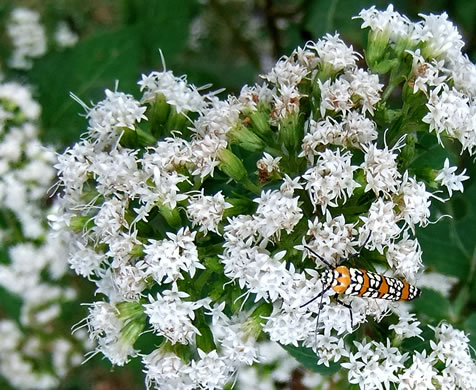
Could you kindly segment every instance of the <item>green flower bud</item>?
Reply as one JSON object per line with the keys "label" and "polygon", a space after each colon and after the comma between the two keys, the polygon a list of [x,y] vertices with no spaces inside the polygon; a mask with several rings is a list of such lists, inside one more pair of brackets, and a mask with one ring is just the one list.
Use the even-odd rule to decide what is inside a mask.
{"label": "green flower bud", "polygon": [[232,143],[236,144],[246,150],[254,152],[263,150],[265,146],[264,142],[254,133],[243,125],[239,124],[230,130],[227,134]]}
{"label": "green flower bud", "polygon": [[136,129],[123,128],[123,134],[120,141],[121,145],[125,147],[133,149],[141,147],[154,145],[157,143],[157,139],[153,135],[146,131],[145,131],[138,127],[134,128]]}
{"label": "green flower bud", "polygon": [[280,122],[280,139],[290,154],[294,154],[299,148],[302,142],[304,134],[304,129],[299,120],[298,114],[292,114]]}
{"label": "green flower bud", "polygon": [[376,30],[369,30],[368,43],[367,50],[365,50],[365,57],[369,66],[372,71],[376,71],[374,69],[383,58],[386,51],[389,45],[390,31],[386,29],[382,31]]}
{"label": "green flower bud", "polygon": [[121,329],[120,334],[120,343],[124,345],[128,345],[132,346],[137,340],[142,333],[145,327],[146,323],[146,315],[140,318],[136,318],[126,323],[126,325]]}
{"label": "green flower bud", "polygon": [[244,181],[247,177],[248,173],[244,166],[242,161],[232,152],[228,149],[223,149],[218,152],[218,159],[220,160],[220,164],[218,166],[220,170],[231,178],[238,182]]}
{"label": "green flower bud", "polygon": [[131,256],[136,257],[142,257],[144,254],[144,249],[143,245],[134,245],[132,249],[129,253]]}
{"label": "green flower bud", "polygon": [[166,124],[167,133],[170,133],[172,131],[181,131],[185,129],[187,124],[189,120],[183,113],[177,113],[174,108],[172,108],[169,114]]}
{"label": "green flower bud", "polygon": [[172,209],[167,206],[163,205],[159,205],[158,207],[160,213],[164,218],[168,224],[172,227],[176,229],[180,228],[182,225],[180,214],[177,208]]}
{"label": "green flower bud", "polygon": [[91,219],[91,217],[87,216],[74,216],[70,218],[70,225],[71,229],[75,232],[81,232],[85,230],[89,227],[88,224]]}
{"label": "green flower bud", "polygon": [[255,111],[251,113],[250,112],[249,116],[252,125],[251,130],[258,134],[261,138],[265,140],[269,140],[273,135],[272,131],[269,124],[269,112],[261,111]]}
{"label": "green flower bud", "polygon": [[273,309],[272,304],[268,303],[262,303],[254,310],[245,324],[246,330],[249,337],[258,338],[262,330],[262,324],[265,318],[270,316]]}
{"label": "green flower bud", "polygon": [[144,321],[146,316],[144,312],[144,309],[141,303],[137,302],[121,302],[115,305],[119,312],[118,318],[122,319],[125,322],[138,319],[144,318]]}
{"label": "green flower bud", "polygon": [[148,118],[152,133],[158,138],[159,138],[165,134],[165,129],[164,127],[170,112],[170,105],[166,102],[166,98],[163,94],[159,94],[151,105],[147,113]]}

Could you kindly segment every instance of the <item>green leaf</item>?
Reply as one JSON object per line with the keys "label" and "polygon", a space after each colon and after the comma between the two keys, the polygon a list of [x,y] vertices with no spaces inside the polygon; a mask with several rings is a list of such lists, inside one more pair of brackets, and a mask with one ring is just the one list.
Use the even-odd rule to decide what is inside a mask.
{"label": "green leaf", "polygon": [[450,303],[448,299],[436,291],[429,289],[423,288],[421,296],[415,300],[413,304],[416,310],[421,313],[425,314],[431,319],[440,320],[447,319],[449,316]]}
{"label": "green leaf", "polygon": [[[417,231],[417,236],[422,247],[423,251],[423,260],[426,265],[433,266],[436,271],[446,274],[455,276],[469,283],[470,279],[474,277],[474,271],[476,259],[475,253],[476,237],[476,205],[473,200],[476,199],[476,184],[474,183],[461,194],[459,193],[453,194],[453,198],[440,206],[442,213],[453,216],[443,218],[438,222]],[[434,204],[438,200],[433,200]]]}
{"label": "green leaf", "polygon": [[94,36],[81,42],[71,50],[60,53],[51,53],[38,60],[30,73],[31,81],[37,87],[39,101],[42,106],[42,113],[43,125],[46,131],[45,138],[48,142],[56,144],[67,144],[78,138],[86,129],[85,119],[79,115],[85,112],[82,107],[69,96],[70,91],[88,104],[91,100],[98,101],[104,99],[104,88],[115,89],[115,80],[120,80],[119,89],[128,92],[137,92],[136,82],[138,77],[139,56],[136,29],[129,27],[118,30]]}
{"label": "green leaf", "polygon": [[324,375],[331,375],[335,373],[340,369],[340,365],[336,363],[330,363],[329,367],[322,365],[318,365],[318,357],[312,350],[312,349],[300,346],[301,347],[296,347],[292,345],[284,345],[280,344],[286,351],[303,365],[303,366],[312,371]]}

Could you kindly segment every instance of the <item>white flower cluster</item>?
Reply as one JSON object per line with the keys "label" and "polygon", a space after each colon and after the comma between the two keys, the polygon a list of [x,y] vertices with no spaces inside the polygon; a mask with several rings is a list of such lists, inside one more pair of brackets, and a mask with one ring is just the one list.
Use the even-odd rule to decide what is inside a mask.
{"label": "white flower cluster", "polygon": [[15,8],[12,12],[7,27],[7,31],[14,47],[14,51],[9,63],[11,67],[21,69],[28,69],[32,67],[32,58],[41,57],[46,53],[47,47],[47,41],[45,29],[40,22],[40,16],[37,12],[27,8]]}
{"label": "white flower cluster", "polygon": [[[19,318],[5,318],[1,320],[0,373],[14,387],[24,389],[48,389],[58,387],[59,379],[66,376],[71,368],[81,363],[83,350],[78,348],[84,341],[84,333],[72,338],[68,333],[64,334],[58,321],[62,313],[62,305],[76,299],[76,290],[64,284],[68,270],[67,247],[62,236],[48,232],[47,215],[55,212],[54,206],[49,210],[46,206],[48,188],[53,184],[55,173],[53,166],[55,155],[51,149],[41,144],[38,135],[37,121],[40,113],[40,106],[33,99],[29,89],[15,82],[2,82],[0,86],[0,171],[0,209],[2,213],[2,224],[0,245],[7,258],[0,266],[0,287],[21,301]],[[53,371],[39,368],[36,364],[40,362],[50,361]],[[68,329],[72,324],[67,324]]]}
{"label": "white flower cluster", "polygon": [[[91,337],[99,342],[98,351],[119,366],[138,354],[133,345],[145,329],[164,340],[155,350],[142,356],[149,388],[221,389],[242,365],[249,365],[258,359],[256,340],[262,331],[274,342],[310,347],[319,354],[319,365],[343,361],[351,381],[367,389],[388,388],[402,376],[408,356],[388,342],[355,342],[355,348],[347,346],[343,336],[373,317],[377,322],[393,311],[400,320],[391,328],[399,339],[420,336],[417,318],[389,301],[350,296],[334,299],[335,291],[324,284],[315,268],[325,265],[308,255],[308,247],[334,267],[362,251],[386,265],[391,274],[415,283],[423,271],[422,254],[414,228],[428,226],[432,194],[426,190],[441,183],[450,191],[463,191],[464,172],[456,176],[452,167],[430,167],[432,176],[415,176],[406,169],[411,162],[406,154],[419,134],[407,132],[404,114],[388,132],[379,118],[384,116],[386,94],[378,74],[357,66],[358,55],[337,36],[328,35],[316,43],[310,42],[280,60],[264,78],[268,83],[244,87],[239,95],[220,100],[213,94],[203,95],[183,77],[175,77],[171,71],[154,72],[139,81],[143,95],[138,99],[118,91],[106,91],[106,99],[87,109],[88,135],[61,155],[56,166],[60,175],[62,215],[55,220],[54,228],[71,231],[69,262],[73,270],[93,281],[104,300],[93,304],[88,319]],[[428,16],[416,26],[389,8],[381,14],[374,9],[361,12],[364,23],[393,44],[404,36],[409,46],[425,43],[422,58],[436,69],[435,61],[451,61],[455,45],[444,51],[435,35],[437,22],[447,37],[456,37],[453,26],[443,17]],[[446,77],[431,77],[410,79],[419,69],[412,69],[406,79],[412,97],[434,101],[434,91],[450,88]],[[463,149],[473,150],[466,121],[453,127],[445,123],[445,134],[460,140]],[[431,103],[419,107],[427,110],[425,135],[434,133]],[[370,287],[356,279],[348,281],[359,293]],[[414,53],[403,52],[415,67],[423,66]],[[444,132],[437,131],[434,140],[436,147]],[[396,24],[394,31],[385,29],[386,22]],[[391,299],[401,297],[387,287]],[[310,302],[327,287],[327,293]]]}
{"label": "white flower cluster", "polygon": [[[398,348],[390,346],[389,339],[387,345],[375,341],[365,342],[354,341],[355,352],[349,352],[349,362],[341,364],[348,369],[348,381],[359,385],[361,389],[389,389],[392,385],[399,390],[458,389],[473,389],[476,377],[476,365],[470,354],[469,338],[462,331],[455,329],[447,323],[443,323],[436,327],[431,327],[435,333],[435,341],[430,341],[431,351],[415,352],[411,356],[407,353],[401,354]],[[403,338],[416,335],[412,332],[408,332],[408,326],[421,332],[418,326],[418,322],[408,322],[410,318],[401,320],[402,326],[395,327],[396,333],[402,335],[398,329],[404,330]]]}
{"label": "white flower cluster", "polygon": [[[11,68],[18,69],[30,69],[33,65],[33,59],[44,56],[48,48],[48,39],[46,31],[40,20],[40,15],[37,11],[23,7],[13,8],[7,23],[6,29],[13,48],[13,52],[10,57],[8,64]],[[76,33],[72,31],[67,22],[61,20],[57,25],[53,38],[56,44],[60,48],[65,48],[73,46],[77,43],[78,37]]]}
{"label": "white flower cluster", "polygon": [[322,385],[325,390],[327,377],[303,368],[298,361],[293,358],[282,348],[275,343],[269,342],[259,342],[258,347],[259,363],[252,366],[243,368],[238,374],[236,384],[236,388],[240,390],[250,389],[265,390],[274,390],[280,389],[283,383],[289,383],[299,377],[299,383],[306,388],[315,388]]}

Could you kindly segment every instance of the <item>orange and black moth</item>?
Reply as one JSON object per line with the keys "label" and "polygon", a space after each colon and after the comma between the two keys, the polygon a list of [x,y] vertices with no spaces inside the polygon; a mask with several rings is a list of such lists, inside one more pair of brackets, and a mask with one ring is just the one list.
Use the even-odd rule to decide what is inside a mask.
{"label": "orange and black moth", "polygon": [[335,268],[324,271],[321,275],[321,279],[324,289],[333,289],[336,293],[367,298],[382,299],[394,301],[409,301],[418,297],[421,293],[420,289],[406,282],[399,279],[378,274],[362,269],[350,268],[342,265]]}
{"label": "orange and black moth", "polygon": [[[421,290],[405,281],[395,278],[382,275],[362,269],[353,268],[342,265],[333,268],[330,263],[310,248],[306,248],[330,268],[321,273],[320,279],[322,283],[322,291],[308,302],[300,307],[306,306],[321,296],[321,303],[325,293],[330,290],[334,291],[337,302],[350,309],[351,322],[353,322],[351,306],[339,300],[339,295],[359,296],[364,298],[381,299],[393,301],[410,301],[420,296]],[[319,322],[320,303],[317,322]],[[361,253],[358,251],[357,256]]]}

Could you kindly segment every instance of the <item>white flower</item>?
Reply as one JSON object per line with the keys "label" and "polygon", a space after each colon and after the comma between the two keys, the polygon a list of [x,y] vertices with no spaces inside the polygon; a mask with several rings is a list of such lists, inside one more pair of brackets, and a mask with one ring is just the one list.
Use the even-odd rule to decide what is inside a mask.
{"label": "white flower", "polygon": [[323,38],[314,43],[307,44],[306,47],[315,50],[318,55],[318,59],[319,63],[322,68],[330,67],[335,72],[354,67],[357,61],[361,55],[353,50],[353,46],[347,46],[342,39],[339,38],[339,33],[334,35],[328,34]]}
{"label": "white flower", "polygon": [[186,76],[179,77],[175,77],[171,71],[164,71],[162,72],[152,72],[148,75],[142,75],[142,80],[138,82],[141,92],[143,92],[142,102],[147,103],[152,103],[162,94],[165,98],[166,102],[170,105],[174,106],[178,113],[186,112],[190,111],[195,112],[200,112],[206,108],[207,104],[205,100],[200,94],[195,86],[188,84]]}
{"label": "white flower", "polygon": [[206,268],[199,261],[197,249],[193,241],[197,232],[190,232],[188,227],[179,229],[178,234],[167,233],[168,239],[157,241],[158,240],[149,239],[150,244],[144,245],[144,251],[145,255],[144,259],[135,265],[143,270],[147,275],[151,275],[158,284],[169,283],[184,278],[182,272],[189,273],[192,278],[197,268],[202,269]]}
{"label": "white flower", "polygon": [[419,276],[418,283],[419,288],[426,288],[434,290],[438,292],[445,297],[449,298],[453,286],[457,284],[459,280],[458,278],[453,276],[445,275],[435,272],[427,272]]}
{"label": "white flower", "polygon": [[176,355],[170,352],[166,352],[158,348],[151,353],[142,357],[142,361],[144,365],[144,371],[146,375],[146,381],[147,389],[151,388],[153,383],[155,384],[155,388],[176,389],[187,389],[192,390],[194,386],[189,377],[190,369],[186,363]]}
{"label": "white flower", "polygon": [[[337,265],[345,259],[356,252],[353,247],[358,243],[353,241],[353,234],[358,233],[354,228],[354,224],[347,224],[343,215],[337,216],[333,218],[330,213],[326,210],[326,220],[320,223],[316,217],[313,221],[308,220],[308,230],[305,236],[310,236],[310,240],[306,241],[303,236],[303,246],[309,247],[333,265]],[[316,259],[316,263],[322,265],[320,260]],[[298,249],[302,249],[299,245]]]}
{"label": "white flower", "polygon": [[369,27],[374,32],[389,36],[394,43],[399,39],[406,38],[412,30],[412,23],[404,16],[395,11],[392,4],[390,4],[385,11],[377,11],[374,6],[368,9],[364,9],[359,12],[358,18],[362,18],[363,22],[361,26],[362,29]]}
{"label": "white flower", "polygon": [[367,184],[364,190],[366,191],[373,190],[378,197],[380,192],[386,195],[397,192],[397,188],[399,187],[401,175],[398,170],[396,160],[398,155],[394,151],[393,149],[389,150],[387,146],[383,149],[379,149],[376,144],[370,144],[362,148],[365,152],[364,161],[361,166],[365,172]]}
{"label": "white flower", "polygon": [[46,35],[44,27],[39,23],[40,15],[36,12],[27,8],[15,8],[11,14],[7,26],[7,32],[12,42],[14,49],[13,54],[9,61],[10,67],[21,69],[28,69],[32,67],[32,58],[36,58],[45,54],[47,47]]}
{"label": "white flower", "polygon": [[142,292],[147,287],[146,280],[147,275],[139,268],[135,265],[124,265],[116,269],[109,268],[113,272],[112,276],[115,289],[121,298],[121,301],[138,301],[142,296]]}
{"label": "white flower", "polygon": [[383,253],[383,249],[387,246],[396,238],[400,235],[401,229],[397,223],[397,218],[394,211],[395,204],[391,201],[386,202],[381,198],[379,198],[370,205],[368,216],[362,216],[360,217],[364,224],[363,226],[359,228],[359,235],[361,245],[370,235],[370,238],[366,246],[370,250],[377,249],[379,253]]}
{"label": "white flower", "polygon": [[124,201],[116,198],[112,198],[103,202],[97,214],[93,218],[95,226],[92,229],[96,237],[103,242],[108,242],[120,236],[122,228],[128,229],[129,225],[125,217],[125,213],[127,209],[127,203]]}
{"label": "white flower", "polygon": [[243,105],[234,96],[230,96],[227,100],[220,100],[215,97],[210,99],[211,104],[194,122],[192,130],[198,137],[202,138],[211,137],[215,137],[225,141],[227,140],[227,134],[236,124],[241,123],[240,119],[240,115]]}
{"label": "white flower", "polygon": [[216,389],[222,389],[225,384],[229,380],[232,373],[232,368],[227,365],[226,361],[223,357],[219,356],[216,350],[206,353],[199,348],[197,349],[200,359],[201,360],[192,360],[190,368],[190,377],[194,383],[200,386],[200,388],[213,390]]}
{"label": "white flower", "polygon": [[258,160],[256,164],[258,169],[261,171],[266,171],[269,175],[273,172],[279,172],[279,161],[280,161],[282,157],[278,157],[274,158],[269,154],[265,152],[264,152],[262,158]]}
{"label": "white flower", "polygon": [[241,90],[238,98],[239,102],[243,104],[247,108],[254,111],[258,108],[258,105],[262,105],[269,106],[273,100],[273,96],[275,93],[274,89],[270,89],[267,83],[263,83],[261,86],[257,84],[251,87],[247,85],[244,85]]}
{"label": "white flower", "polygon": [[403,305],[394,310],[398,316],[398,323],[390,325],[388,329],[394,330],[397,335],[404,338],[418,337],[423,340],[424,339],[420,335],[423,331],[419,328],[420,322],[415,318],[416,314],[406,311]]}
{"label": "white flower", "polygon": [[454,83],[454,86],[459,90],[472,97],[476,97],[476,65],[472,63],[466,54],[461,54],[461,55],[449,58],[448,70],[447,71]]}
{"label": "white flower", "polygon": [[273,120],[273,124],[279,124],[279,120],[287,118],[290,115],[299,113],[300,105],[300,100],[302,96],[298,89],[294,86],[283,85],[279,89],[279,95],[274,95],[274,109],[270,116]]}
{"label": "white flower", "polygon": [[427,104],[428,112],[422,119],[422,121],[429,124],[429,132],[435,131],[439,141],[442,146],[441,135],[445,134],[453,138],[457,138],[462,144],[463,150],[468,149],[471,155],[475,146],[476,146],[475,125],[472,120],[474,110],[473,105],[466,96],[454,88],[450,89],[447,84],[441,84],[431,91]]}
{"label": "white flower", "polygon": [[398,203],[400,213],[399,217],[404,219],[413,231],[415,225],[426,226],[429,222],[431,201],[429,199],[431,195],[426,189],[424,182],[419,182],[414,178],[408,176],[408,171],[405,171],[402,180],[400,190],[403,202]]}
{"label": "white flower", "polygon": [[122,320],[118,316],[119,313],[116,307],[106,302],[99,301],[92,304],[89,309],[89,315],[87,321],[90,337],[98,342],[97,350],[104,354],[113,364],[121,366],[125,364],[129,361],[129,356],[135,356],[135,351],[133,346],[128,343],[125,338],[120,336],[120,332],[124,325]]}
{"label": "white flower", "polygon": [[371,74],[360,68],[344,73],[341,77],[348,80],[350,84],[350,92],[353,98],[357,100],[357,102],[361,107],[362,114],[368,112],[373,115],[375,107],[380,100],[380,94],[384,85],[379,83],[379,78],[377,74]]}
{"label": "white flower", "polygon": [[437,371],[433,366],[435,363],[434,357],[431,355],[427,357],[425,350],[421,353],[416,351],[413,355],[413,361],[411,366],[405,369],[403,373],[399,375],[398,379],[399,381],[398,390],[427,390],[436,389],[433,383],[437,378]]}
{"label": "white flower", "polygon": [[294,312],[282,312],[274,309],[273,312],[267,319],[267,323],[263,326],[263,331],[269,334],[270,340],[279,342],[284,345],[292,344],[297,347],[299,341],[301,341],[308,337],[308,335],[315,331],[315,319],[312,317],[310,312],[304,316]]}
{"label": "white flower", "polygon": [[355,105],[352,99],[352,91],[350,82],[343,77],[339,77],[333,82],[329,79],[324,82],[318,81],[319,88],[321,92],[320,114],[323,118],[326,114],[326,110],[333,111],[337,113],[341,112],[344,117],[348,114]]}
{"label": "white flower", "polygon": [[386,258],[389,265],[392,268],[407,281],[414,282],[419,271],[421,271],[423,267],[422,260],[422,251],[417,239],[412,240],[408,237],[408,233],[405,231],[402,239],[397,242],[391,242],[386,253]]}
{"label": "white flower", "polygon": [[200,334],[199,330],[194,326],[192,322],[195,317],[194,311],[203,305],[199,302],[189,301],[184,301],[183,298],[189,297],[189,294],[178,290],[177,286],[174,282],[172,290],[163,291],[162,294],[158,293],[156,300],[149,294],[149,304],[144,304],[145,313],[149,318],[149,322],[157,335],[164,336],[173,344],[177,343],[186,344],[192,343],[196,334]]}
{"label": "white flower", "polygon": [[351,111],[342,121],[342,128],[346,138],[346,144],[362,149],[364,145],[367,145],[376,140],[378,135],[376,123],[357,111]]}
{"label": "white flower", "polygon": [[228,324],[223,327],[224,335],[220,342],[223,349],[222,352],[224,358],[230,361],[230,363],[237,367],[242,364],[250,365],[258,361],[258,355],[256,338],[246,329],[247,325],[247,321],[246,323]]}
{"label": "white flower", "polygon": [[71,245],[68,261],[72,270],[73,270],[79,275],[84,277],[88,277],[100,274],[101,265],[105,260],[105,255],[96,251],[92,248],[88,246],[84,243],[77,239],[73,239]]}
{"label": "white flower", "polygon": [[319,334],[315,336],[315,344],[313,348],[318,356],[319,356],[318,365],[323,364],[328,367],[331,361],[338,362],[342,356],[347,356],[348,352],[344,345],[344,339],[341,337],[331,336],[327,330],[323,334]]}
{"label": "white flower", "polygon": [[337,201],[342,198],[345,200],[352,195],[354,189],[360,186],[353,178],[353,173],[358,167],[351,165],[351,152],[345,152],[342,156],[339,148],[334,152],[330,149],[326,149],[325,151],[318,153],[318,159],[315,166],[307,170],[302,176],[306,183],[305,188],[308,192],[314,207],[315,208],[320,205],[323,213],[328,206],[333,207],[338,207]]}
{"label": "white flower", "polygon": [[278,61],[272,70],[266,75],[262,76],[265,79],[271,83],[275,84],[281,88],[285,86],[292,87],[297,86],[301,81],[308,73],[308,69],[298,63],[293,62],[293,61],[286,57],[284,57]]}
{"label": "white flower", "polygon": [[342,119],[341,123],[329,116],[320,121],[316,121],[311,118],[308,124],[308,131],[305,135],[301,146],[302,150],[299,156],[307,158],[312,165],[314,162],[314,157],[318,152],[318,146],[323,145],[332,144],[347,147],[352,147],[361,148],[365,145],[369,144],[377,138],[376,124],[372,121],[357,111],[351,111]]}
{"label": "white flower", "polygon": [[462,182],[470,178],[463,174],[467,173],[465,168],[460,174],[454,174],[457,169],[457,166],[450,167],[448,158],[446,158],[444,163],[444,167],[439,171],[437,177],[436,175],[435,181],[439,181],[442,185],[446,186],[450,197],[452,196],[452,191],[459,191],[463,192],[464,188]]}
{"label": "white flower", "polygon": [[458,30],[448,19],[448,16],[445,12],[440,15],[429,15],[419,14],[424,20],[421,26],[421,28],[417,29],[417,35],[420,41],[425,43],[422,49],[425,57],[436,58],[450,59],[461,54],[461,50],[464,45]]}
{"label": "white flower", "polygon": [[186,211],[188,217],[192,223],[193,228],[194,227],[199,224],[199,230],[207,234],[210,230],[220,235],[218,228],[226,209],[234,206],[226,201],[220,190],[214,196],[205,196],[203,190],[197,194],[193,195],[188,198],[188,205]]}
{"label": "white flower", "polygon": [[363,389],[390,389],[391,383],[398,383],[399,379],[396,375],[399,370],[404,367],[403,363],[406,359],[406,354],[402,355],[397,348],[390,346],[390,340],[387,339],[387,345],[373,341],[368,343],[364,339],[362,343],[355,341],[353,342],[357,349],[357,353],[349,353],[349,363],[341,363],[341,365],[349,370],[348,377],[350,383],[358,384]]}
{"label": "white flower", "polygon": [[407,53],[413,56],[412,71],[412,75],[409,81],[411,87],[413,83],[413,94],[420,90],[426,95],[429,87],[435,87],[443,83],[447,78],[442,72],[447,71],[444,67],[444,61],[438,61],[434,59],[430,62],[426,62],[425,58],[421,54],[420,48],[415,51],[407,50]]}
{"label": "white flower", "polygon": [[476,364],[471,355],[469,341],[469,339],[465,333],[452,327],[450,324],[442,323],[436,327],[428,326],[434,330],[437,343],[430,339],[430,345],[434,354],[441,361],[445,363],[446,367],[443,371],[445,375],[452,377],[456,385],[460,388],[464,389],[473,387],[476,379]]}
{"label": "white flower", "polygon": [[[32,120],[38,119],[40,115],[41,109],[40,105],[34,100],[30,89],[16,82],[2,82],[0,85],[0,99],[18,107],[22,115],[25,115],[27,119]],[[4,113],[7,120],[11,115],[11,113]]]}
{"label": "white flower", "polygon": [[134,131],[136,122],[148,119],[145,115],[146,107],[141,105],[133,96],[126,93],[105,89],[106,98],[98,103],[93,107],[87,110],[87,117],[89,121],[89,135],[95,144],[106,146],[112,145],[116,142],[118,137],[122,134],[122,128],[128,128]]}
{"label": "white flower", "polygon": [[7,319],[2,319],[0,322],[0,354],[8,354],[14,351],[18,348],[22,338],[22,334],[17,324],[13,320]]}
{"label": "white flower", "polygon": [[299,222],[303,215],[301,210],[298,205],[299,198],[286,195],[279,191],[272,191],[270,190],[261,192],[261,197],[253,200],[259,205],[253,218],[256,224],[256,231],[265,238],[270,238],[275,235],[279,239],[281,230],[285,230],[288,234],[292,232],[295,225]]}
{"label": "white flower", "polygon": [[73,31],[71,29],[68,23],[64,22],[60,22],[57,26],[54,36],[56,42],[59,47],[63,48],[72,47],[77,43],[78,39],[78,35]]}
{"label": "white flower", "polygon": [[227,277],[237,280],[241,288],[245,287],[249,290],[247,294],[255,293],[255,303],[262,298],[273,301],[285,295],[287,287],[292,279],[292,273],[286,269],[286,262],[280,260],[285,256],[285,251],[278,252],[272,258],[267,251],[255,246],[251,247],[238,240],[234,243],[230,233],[224,245],[225,251],[219,257],[224,266],[224,273]]}

